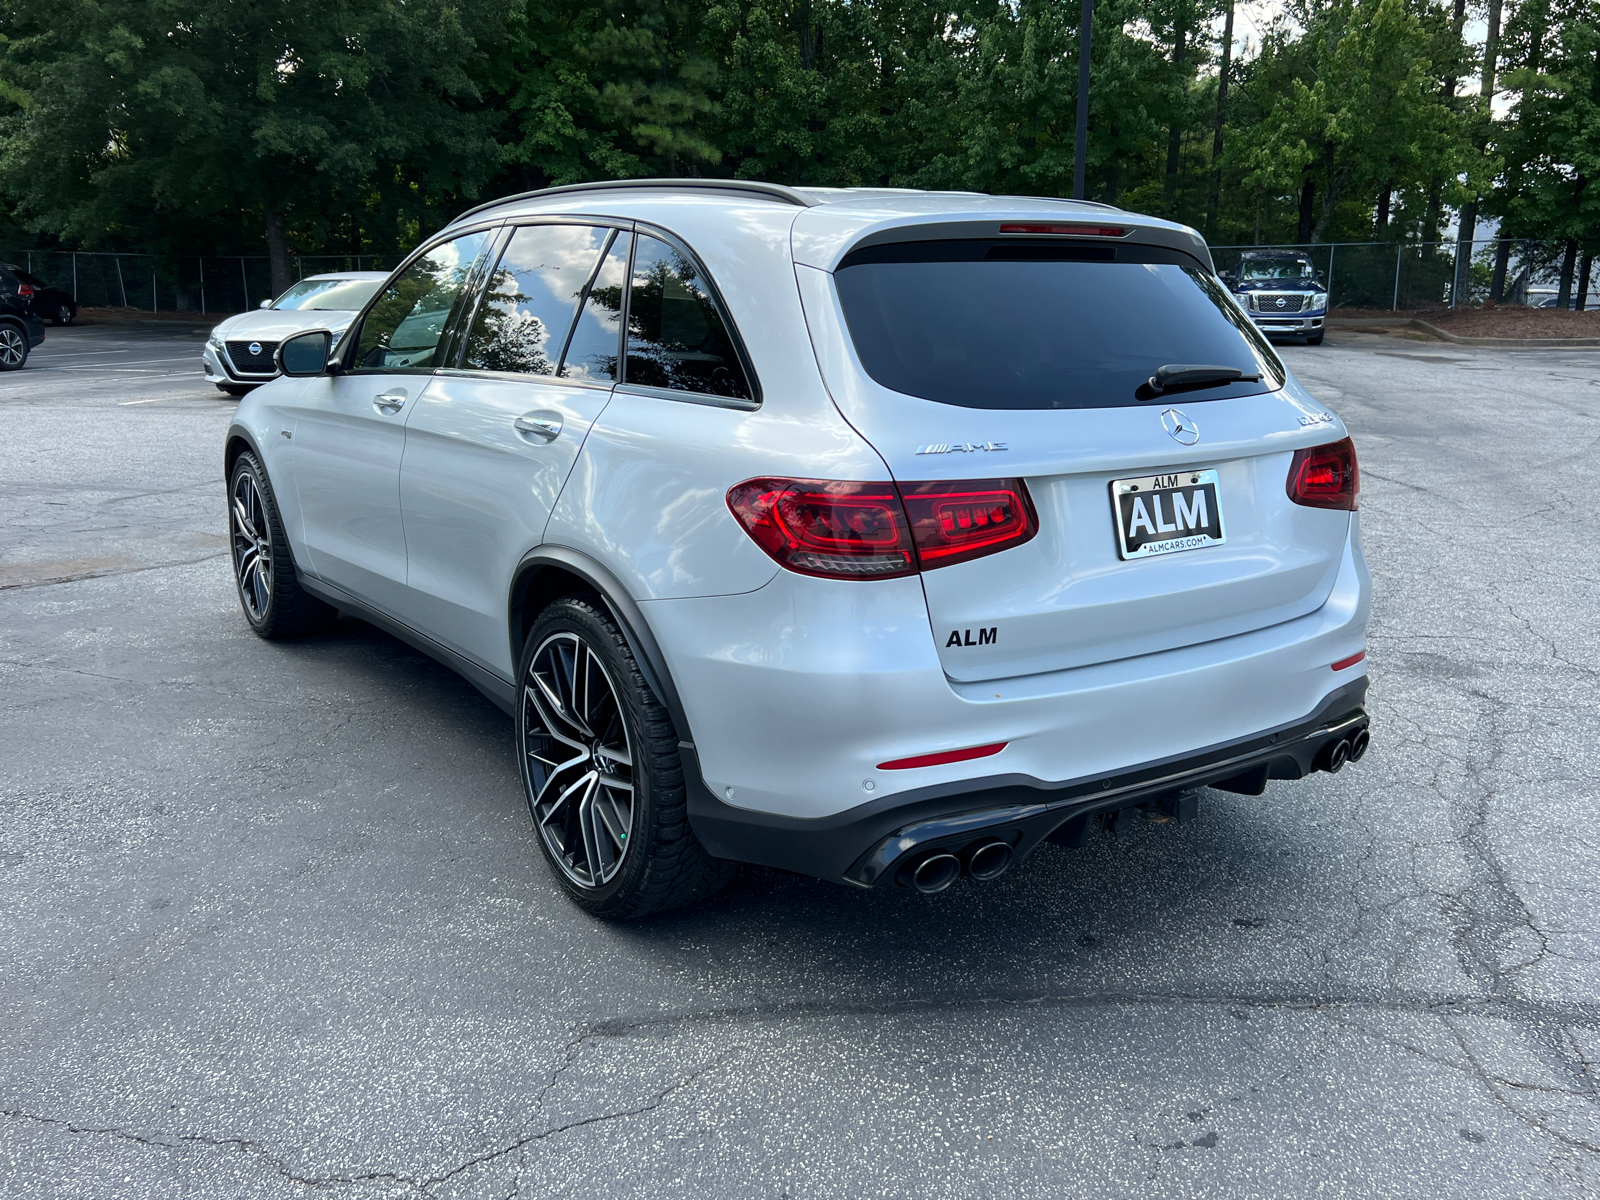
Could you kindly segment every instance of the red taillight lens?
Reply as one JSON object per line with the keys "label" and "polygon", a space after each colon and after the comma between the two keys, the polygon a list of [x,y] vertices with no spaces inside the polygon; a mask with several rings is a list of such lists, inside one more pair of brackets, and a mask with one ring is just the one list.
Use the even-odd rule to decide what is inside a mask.
{"label": "red taillight lens", "polygon": [[783,566],[804,574],[836,578],[892,578],[916,573],[917,568],[910,533],[901,502],[893,484],[806,480],[756,479],[734,486],[726,498],[731,511],[761,548]]}
{"label": "red taillight lens", "polygon": [[997,480],[902,484],[901,489],[922,569],[927,570],[992,554],[1026,542],[1036,534],[1039,525],[1023,480]]}
{"label": "red taillight lens", "polygon": [[801,573],[832,578],[893,578],[981,557],[1027,542],[1039,527],[1026,486],[1021,479],[901,484],[764,478],[738,484],[727,493],[728,507],[758,545],[780,564]]}
{"label": "red taillight lens", "polygon": [[1287,496],[1295,503],[1312,507],[1352,511],[1358,507],[1359,469],[1356,454],[1351,439],[1347,438],[1339,442],[1296,451],[1290,467],[1287,483]]}
{"label": "red taillight lens", "polygon": [[30,285],[24,283],[18,285],[18,295],[21,297],[29,297],[35,295],[35,289]]}

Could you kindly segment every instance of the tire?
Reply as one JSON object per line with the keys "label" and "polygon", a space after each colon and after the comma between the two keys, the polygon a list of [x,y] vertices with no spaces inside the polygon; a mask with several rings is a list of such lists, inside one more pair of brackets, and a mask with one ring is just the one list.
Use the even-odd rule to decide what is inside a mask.
{"label": "tire", "polygon": [[57,326],[66,326],[71,325],[76,315],[73,309],[66,304],[59,304],[56,313],[52,319],[52,323]]}
{"label": "tire", "polygon": [[230,396],[237,397],[241,397],[247,394],[254,389],[254,385],[216,384],[218,390]]}
{"label": "tire", "polygon": [[30,350],[27,336],[21,329],[11,323],[0,323],[0,371],[9,371],[20,370],[26,363]]}
{"label": "tire", "polygon": [[1314,346],[1321,345],[1324,340],[1324,333],[1320,332],[1312,335],[1307,335],[1305,341],[1308,346]]}
{"label": "tire", "polygon": [[566,596],[551,603],[534,622],[519,662],[516,732],[522,778],[536,836],[551,870],[571,898],[588,913],[609,920],[627,920],[690,903],[714,894],[734,876],[735,864],[708,856],[689,826],[683,772],[672,718],[646,684],[621,629],[595,598]]}
{"label": "tire", "polygon": [[232,469],[228,481],[230,558],[243,613],[255,633],[268,640],[288,639],[327,631],[337,618],[337,610],[301,589],[294,567],[292,553],[267,476],[253,452],[241,452]]}

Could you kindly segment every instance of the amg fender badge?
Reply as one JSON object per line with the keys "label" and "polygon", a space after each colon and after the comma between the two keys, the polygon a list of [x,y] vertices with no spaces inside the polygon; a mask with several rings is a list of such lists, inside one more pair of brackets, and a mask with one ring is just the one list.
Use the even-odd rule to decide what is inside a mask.
{"label": "amg fender badge", "polygon": [[988,451],[1005,451],[1009,448],[1006,442],[989,441],[981,443],[938,443],[919,446],[915,451],[917,455]]}

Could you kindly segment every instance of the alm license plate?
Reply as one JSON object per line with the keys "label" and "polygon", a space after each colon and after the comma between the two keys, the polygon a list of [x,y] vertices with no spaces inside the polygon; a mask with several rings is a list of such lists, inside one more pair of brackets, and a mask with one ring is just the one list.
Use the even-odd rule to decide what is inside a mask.
{"label": "alm license plate", "polygon": [[1119,555],[1124,560],[1168,554],[1220,544],[1225,540],[1216,469],[1207,469],[1111,481],[1112,502],[1117,526]]}

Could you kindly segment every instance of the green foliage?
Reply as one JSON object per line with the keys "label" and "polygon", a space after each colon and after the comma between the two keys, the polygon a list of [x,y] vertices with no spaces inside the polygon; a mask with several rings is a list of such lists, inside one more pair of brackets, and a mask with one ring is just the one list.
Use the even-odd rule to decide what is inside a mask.
{"label": "green foliage", "polygon": [[[1073,176],[1080,3],[1066,0],[538,0],[0,0],[0,228],[72,244],[153,248],[173,254],[278,250],[395,253],[481,197],[587,179],[660,175],[717,175],[826,186],[916,186],[1064,196]],[[1378,196],[1392,197],[1392,236],[1436,236],[1444,208],[1474,199],[1514,231],[1551,239],[1600,237],[1600,67],[1598,0],[1508,0],[1499,80],[1513,103],[1497,120],[1472,81],[1477,65],[1452,0],[1295,0],[1259,42],[1233,58],[1221,155],[1213,158],[1223,0],[1096,0],[1087,174],[1089,196],[1203,225],[1213,178],[1220,190],[1216,240],[1359,240],[1371,236]]]}

